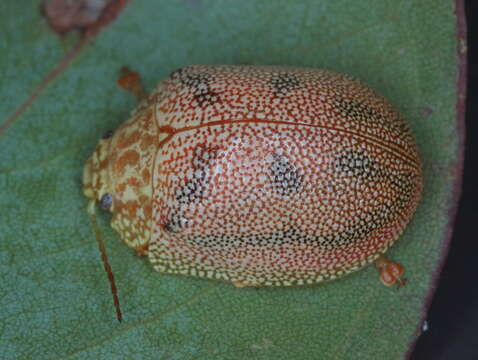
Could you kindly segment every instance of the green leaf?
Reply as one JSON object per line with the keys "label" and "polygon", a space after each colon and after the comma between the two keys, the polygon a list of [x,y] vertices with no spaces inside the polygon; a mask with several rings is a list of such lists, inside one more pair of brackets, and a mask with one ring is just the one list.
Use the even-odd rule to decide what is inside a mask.
{"label": "green leaf", "polygon": [[[439,266],[446,252],[451,207],[454,203],[454,186],[460,181],[460,136],[456,111],[458,62],[454,1],[343,0],[339,1],[233,0],[135,0],[76,57],[72,64],[55,79],[0,138],[0,309],[0,347],[3,359],[29,358],[240,359],[402,359],[419,332]],[[123,324],[116,321],[109,288],[85,208],[87,202],[81,191],[82,166],[102,134],[124,122],[136,101],[118,88],[115,81],[120,67],[127,64],[141,73],[149,90],[175,68],[194,63],[284,64],[326,68],[356,76],[390,99],[412,124],[423,159],[425,179],[423,201],[405,233],[388,254],[406,267],[408,285],[398,291],[381,285],[372,266],[335,282],[313,287],[285,289],[236,288],[231,285],[204,280],[162,275],[154,272],[147,259],[137,257],[109,227],[107,214],[99,218],[117,283],[124,316]],[[1,122],[7,119],[56,65],[78,38],[73,35],[61,38],[52,32],[38,10],[39,1],[3,0],[0,6]]]}

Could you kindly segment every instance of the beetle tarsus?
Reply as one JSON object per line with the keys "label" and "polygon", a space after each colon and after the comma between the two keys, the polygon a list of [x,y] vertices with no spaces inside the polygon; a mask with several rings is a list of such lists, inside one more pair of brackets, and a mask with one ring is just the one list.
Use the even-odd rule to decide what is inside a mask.
{"label": "beetle tarsus", "polygon": [[403,266],[398,263],[388,259],[385,256],[381,255],[374,262],[375,266],[379,272],[381,281],[384,285],[389,286],[396,285],[400,288],[406,285],[407,280],[402,277],[405,270]]}
{"label": "beetle tarsus", "polygon": [[117,81],[119,86],[135,95],[139,101],[147,97],[147,94],[141,82],[141,78],[138,72],[133,71],[129,68],[127,66],[123,66],[120,70],[120,77]]}

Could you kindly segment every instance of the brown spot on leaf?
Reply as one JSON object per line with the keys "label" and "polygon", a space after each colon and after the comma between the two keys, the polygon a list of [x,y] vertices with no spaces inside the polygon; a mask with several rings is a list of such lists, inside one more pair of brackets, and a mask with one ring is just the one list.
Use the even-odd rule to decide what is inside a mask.
{"label": "brown spot on leaf", "polygon": [[47,20],[54,31],[60,34],[64,34],[73,29],[84,29],[95,23],[99,18],[104,8],[113,0],[77,0],[73,1],[69,0],[47,0],[42,5],[42,11]]}
{"label": "brown spot on leaf", "polygon": [[[79,28],[82,32],[82,36],[79,40],[64,56],[55,68],[51,71],[46,76],[34,90],[30,96],[8,117],[6,121],[0,124],[0,136],[27,110],[42,93],[45,88],[64,71],[83,48],[100,30],[114,20],[124,7],[129,0],[108,1],[108,6],[105,7],[97,21],[83,28]],[[60,34],[62,34],[72,29],[75,29],[77,25],[71,26],[67,28],[57,28],[56,22],[51,19],[59,16],[55,12],[55,6],[51,9],[47,10],[51,3],[67,2],[67,0],[45,0],[41,7],[41,12],[50,24],[53,29]]]}
{"label": "brown spot on leaf", "polygon": [[424,117],[427,118],[431,116],[432,115],[434,111],[432,107],[430,106],[424,106],[422,110]]}
{"label": "brown spot on leaf", "polygon": [[77,30],[81,31],[85,34],[92,35],[96,34],[103,26],[105,26],[115,19],[118,14],[126,4],[128,0],[47,0],[42,3],[41,10],[42,14],[47,20],[52,29],[59,34],[62,35],[72,30]]}

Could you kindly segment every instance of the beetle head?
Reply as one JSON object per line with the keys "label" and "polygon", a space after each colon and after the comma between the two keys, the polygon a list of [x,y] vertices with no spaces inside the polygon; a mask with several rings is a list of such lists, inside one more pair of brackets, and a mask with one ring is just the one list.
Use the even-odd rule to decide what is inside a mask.
{"label": "beetle head", "polygon": [[108,158],[111,133],[107,136],[103,136],[91,157],[87,160],[83,174],[83,192],[90,200],[88,206],[88,210],[95,233],[104,267],[109,279],[111,288],[112,295],[118,321],[122,322],[122,314],[113,273],[106,254],[106,250],[96,221],[95,208],[96,201],[99,201],[102,207],[111,210],[113,203],[113,198],[108,189]]}
{"label": "beetle head", "polygon": [[83,192],[87,197],[91,199],[93,204],[97,201],[101,204],[102,208],[112,210],[113,202],[112,204],[111,190],[109,189],[108,168],[109,162],[108,158],[109,148],[111,142],[110,138],[103,137],[99,142],[90,158],[88,159],[84,168],[83,177]]}
{"label": "beetle head", "polygon": [[83,192],[89,198],[88,211],[92,215],[95,211],[95,204],[99,202],[100,208],[112,212],[111,227],[118,232],[127,245],[134,248],[140,253],[145,253],[145,247],[150,239],[150,232],[152,217],[152,168],[154,164],[153,159],[157,149],[156,138],[154,132],[144,133],[141,126],[147,119],[155,131],[154,123],[144,116],[140,116],[132,121],[117,129],[114,134],[108,133],[100,140],[93,153],[85,164],[83,176]]}

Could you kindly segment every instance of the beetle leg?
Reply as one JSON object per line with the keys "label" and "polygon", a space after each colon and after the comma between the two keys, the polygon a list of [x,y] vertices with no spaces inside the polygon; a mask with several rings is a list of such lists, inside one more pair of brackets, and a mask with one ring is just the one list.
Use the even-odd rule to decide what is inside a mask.
{"label": "beetle leg", "polygon": [[391,286],[397,283],[400,288],[406,284],[406,279],[402,278],[402,276],[405,270],[403,266],[398,263],[388,259],[382,255],[375,260],[374,264],[380,274],[380,279],[383,284],[387,286]]}
{"label": "beetle leg", "polygon": [[148,96],[142,84],[141,83],[141,79],[139,73],[133,71],[126,66],[123,66],[120,70],[120,77],[117,81],[119,86],[135,95],[139,101],[140,101]]}
{"label": "beetle leg", "polygon": [[148,255],[148,251],[149,243],[145,243],[137,247],[135,247],[136,254],[139,256],[144,256]]}

